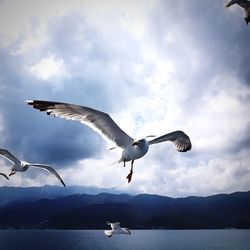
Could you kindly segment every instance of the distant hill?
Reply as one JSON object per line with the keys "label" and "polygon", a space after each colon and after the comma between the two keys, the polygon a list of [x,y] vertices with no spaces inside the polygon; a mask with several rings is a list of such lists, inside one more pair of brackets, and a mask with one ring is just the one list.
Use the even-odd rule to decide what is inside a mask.
{"label": "distant hill", "polygon": [[23,201],[34,201],[45,198],[52,199],[54,199],[74,194],[96,194],[104,192],[116,194],[118,194],[122,192],[117,190],[109,188],[111,189],[100,188],[88,186],[69,186],[65,188],[61,186],[55,186],[45,185],[47,186],[37,187],[0,187],[0,207],[4,206],[10,202]]}
{"label": "distant hill", "polygon": [[104,229],[106,221],[120,221],[125,227],[147,229],[151,228],[172,229],[210,229],[233,228],[250,228],[250,191],[248,192],[238,192],[230,194],[221,194],[205,197],[172,198],[163,196],[144,194],[134,196],[126,194],[118,194],[102,193],[93,195],[89,194],[75,194],[53,199],[44,198],[36,201],[27,201],[11,202],[0,209],[0,228],[26,228],[45,229],[49,228],[66,229]]}

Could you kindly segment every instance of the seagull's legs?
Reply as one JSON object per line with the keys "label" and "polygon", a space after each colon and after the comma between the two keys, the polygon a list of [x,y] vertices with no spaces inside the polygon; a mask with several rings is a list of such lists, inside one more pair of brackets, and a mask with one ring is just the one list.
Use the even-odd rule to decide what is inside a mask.
{"label": "seagull's legs", "polygon": [[10,176],[15,174],[17,172],[15,171],[13,169],[9,175]]}
{"label": "seagull's legs", "polygon": [[133,166],[134,160],[132,160],[131,163],[131,168],[130,172],[126,178],[128,179],[128,183],[130,183],[132,178],[133,172]]}
{"label": "seagull's legs", "polygon": [[126,167],[125,163],[125,159],[123,162],[123,164],[124,162],[123,167]]}

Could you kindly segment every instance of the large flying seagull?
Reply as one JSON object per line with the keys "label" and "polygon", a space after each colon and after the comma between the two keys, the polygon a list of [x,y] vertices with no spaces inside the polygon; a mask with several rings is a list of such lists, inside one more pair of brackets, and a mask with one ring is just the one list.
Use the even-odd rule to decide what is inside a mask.
{"label": "large flying seagull", "polygon": [[144,138],[139,140],[135,140],[123,131],[113,120],[108,114],[98,110],[88,107],[65,103],[49,101],[34,100],[30,100],[26,102],[34,108],[53,116],[70,120],[74,120],[79,121],[84,124],[92,128],[106,139],[110,140],[122,149],[122,155],[118,163],[123,162],[125,168],[125,162],[131,161],[131,167],[130,172],[127,177],[129,183],[132,177],[133,171],[133,164],[135,160],[141,158],[148,152],[149,146],[158,143],[167,141],[171,141],[176,147],[179,152],[185,152],[191,149],[191,143],[189,138],[184,132],[180,131],[175,131],[164,135],[149,141]]}

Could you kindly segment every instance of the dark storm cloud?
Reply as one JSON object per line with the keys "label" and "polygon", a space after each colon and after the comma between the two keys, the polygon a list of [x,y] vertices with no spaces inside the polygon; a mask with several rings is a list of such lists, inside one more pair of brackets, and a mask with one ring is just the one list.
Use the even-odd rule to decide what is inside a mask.
{"label": "dark storm cloud", "polygon": [[[124,35],[124,39],[128,42],[127,47],[122,51],[120,46],[120,42],[114,36],[114,40],[103,32],[98,30],[85,20],[84,13],[76,11],[58,18],[53,18],[48,25],[48,41],[42,49],[41,58],[45,55],[52,51],[55,56],[64,60],[69,69],[71,75],[70,79],[63,79],[63,88],[54,95],[52,93],[49,98],[53,98],[59,96],[61,100],[89,106],[102,110],[106,112],[111,112],[116,109],[115,101],[119,100],[119,104],[127,101],[127,95],[134,96],[140,94],[140,83],[135,82],[136,80],[131,77],[134,69],[130,63],[133,59],[135,62],[138,55],[138,49],[139,45],[131,38],[126,34],[120,33],[120,40]],[[131,93],[131,87],[134,83],[133,91]],[[126,53],[129,48],[130,53]]]}
{"label": "dark storm cloud", "polygon": [[37,84],[33,85],[36,79],[29,77],[22,73],[22,65],[18,56],[9,55],[1,50],[1,65],[0,69],[1,81],[1,94],[0,99],[1,101],[0,112],[3,118],[4,130],[4,144],[0,146],[8,149],[18,157],[23,156],[24,160],[36,162],[59,163],[63,166],[71,162],[72,163],[79,159],[87,158],[96,154],[100,149],[100,144],[96,143],[97,134],[92,134],[80,124],[73,123],[68,125],[64,125],[65,121],[54,118],[46,119],[45,115],[37,112],[24,102],[31,97],[38,97],[39,92],[42,99],[46,90],[41,87]]}

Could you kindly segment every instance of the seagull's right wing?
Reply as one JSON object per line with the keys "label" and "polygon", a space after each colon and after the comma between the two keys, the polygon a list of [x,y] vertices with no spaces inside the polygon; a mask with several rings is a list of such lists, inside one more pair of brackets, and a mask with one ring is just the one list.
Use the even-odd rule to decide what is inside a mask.
{"label": "seagull's right wing", "polygon": [[120,222],[114,222],[116,223],[111,223],[111,227],[113,230],[117,230],[121,229],[120,224]]}
{"label": "seagull's right wing", "polygon": [[4,176],[7,180],[9,180],[8,176],[6,174],[2,173],[0,173],[0,175]]}
{"label": "seagull's right wing", "polygon": [[29,166],[31,166],[32,168],[32,166],[36,167],[41,168],[47,171],[51,174],[55,175],[60,182],[61,182],[64,187],[66,187],[65,183],[64,182],[60,176],[54,168],[49,165],[41,164],[29,164]]}
{"label": "seagull's right wing", "polygon": [[28,104],[41,111],[46,111],[48,115],[52,115],[57,117],[64,118],[70,120],[76,120],[92,128],[106,139],[108,139],[116,143],[116,145],[123,148],[132,143],[135,140],[125,133],[113,120],[108,114],[88,107],[75,105],[66,103],[53,102],[47,101],[31,100],[33,101],[27,101]]}
{"label": "seagull's right wing", "polygon": [[192,146],[190,139],[183,131],[175,131],[162,136],[161,136],[150,141],[149,140],[149,145],[151,145],[157,143],[168,141],[170,141],[175,144],[177,151],[184,152],[191,150]]}
{"label": "seagull's right wing", "polygon": [[15,164],[19,164],[21,163],[20,160],[19,160],[7,150],[5,149],[0,149],[0,155],[1,155],[7,159],[8,160]]}

